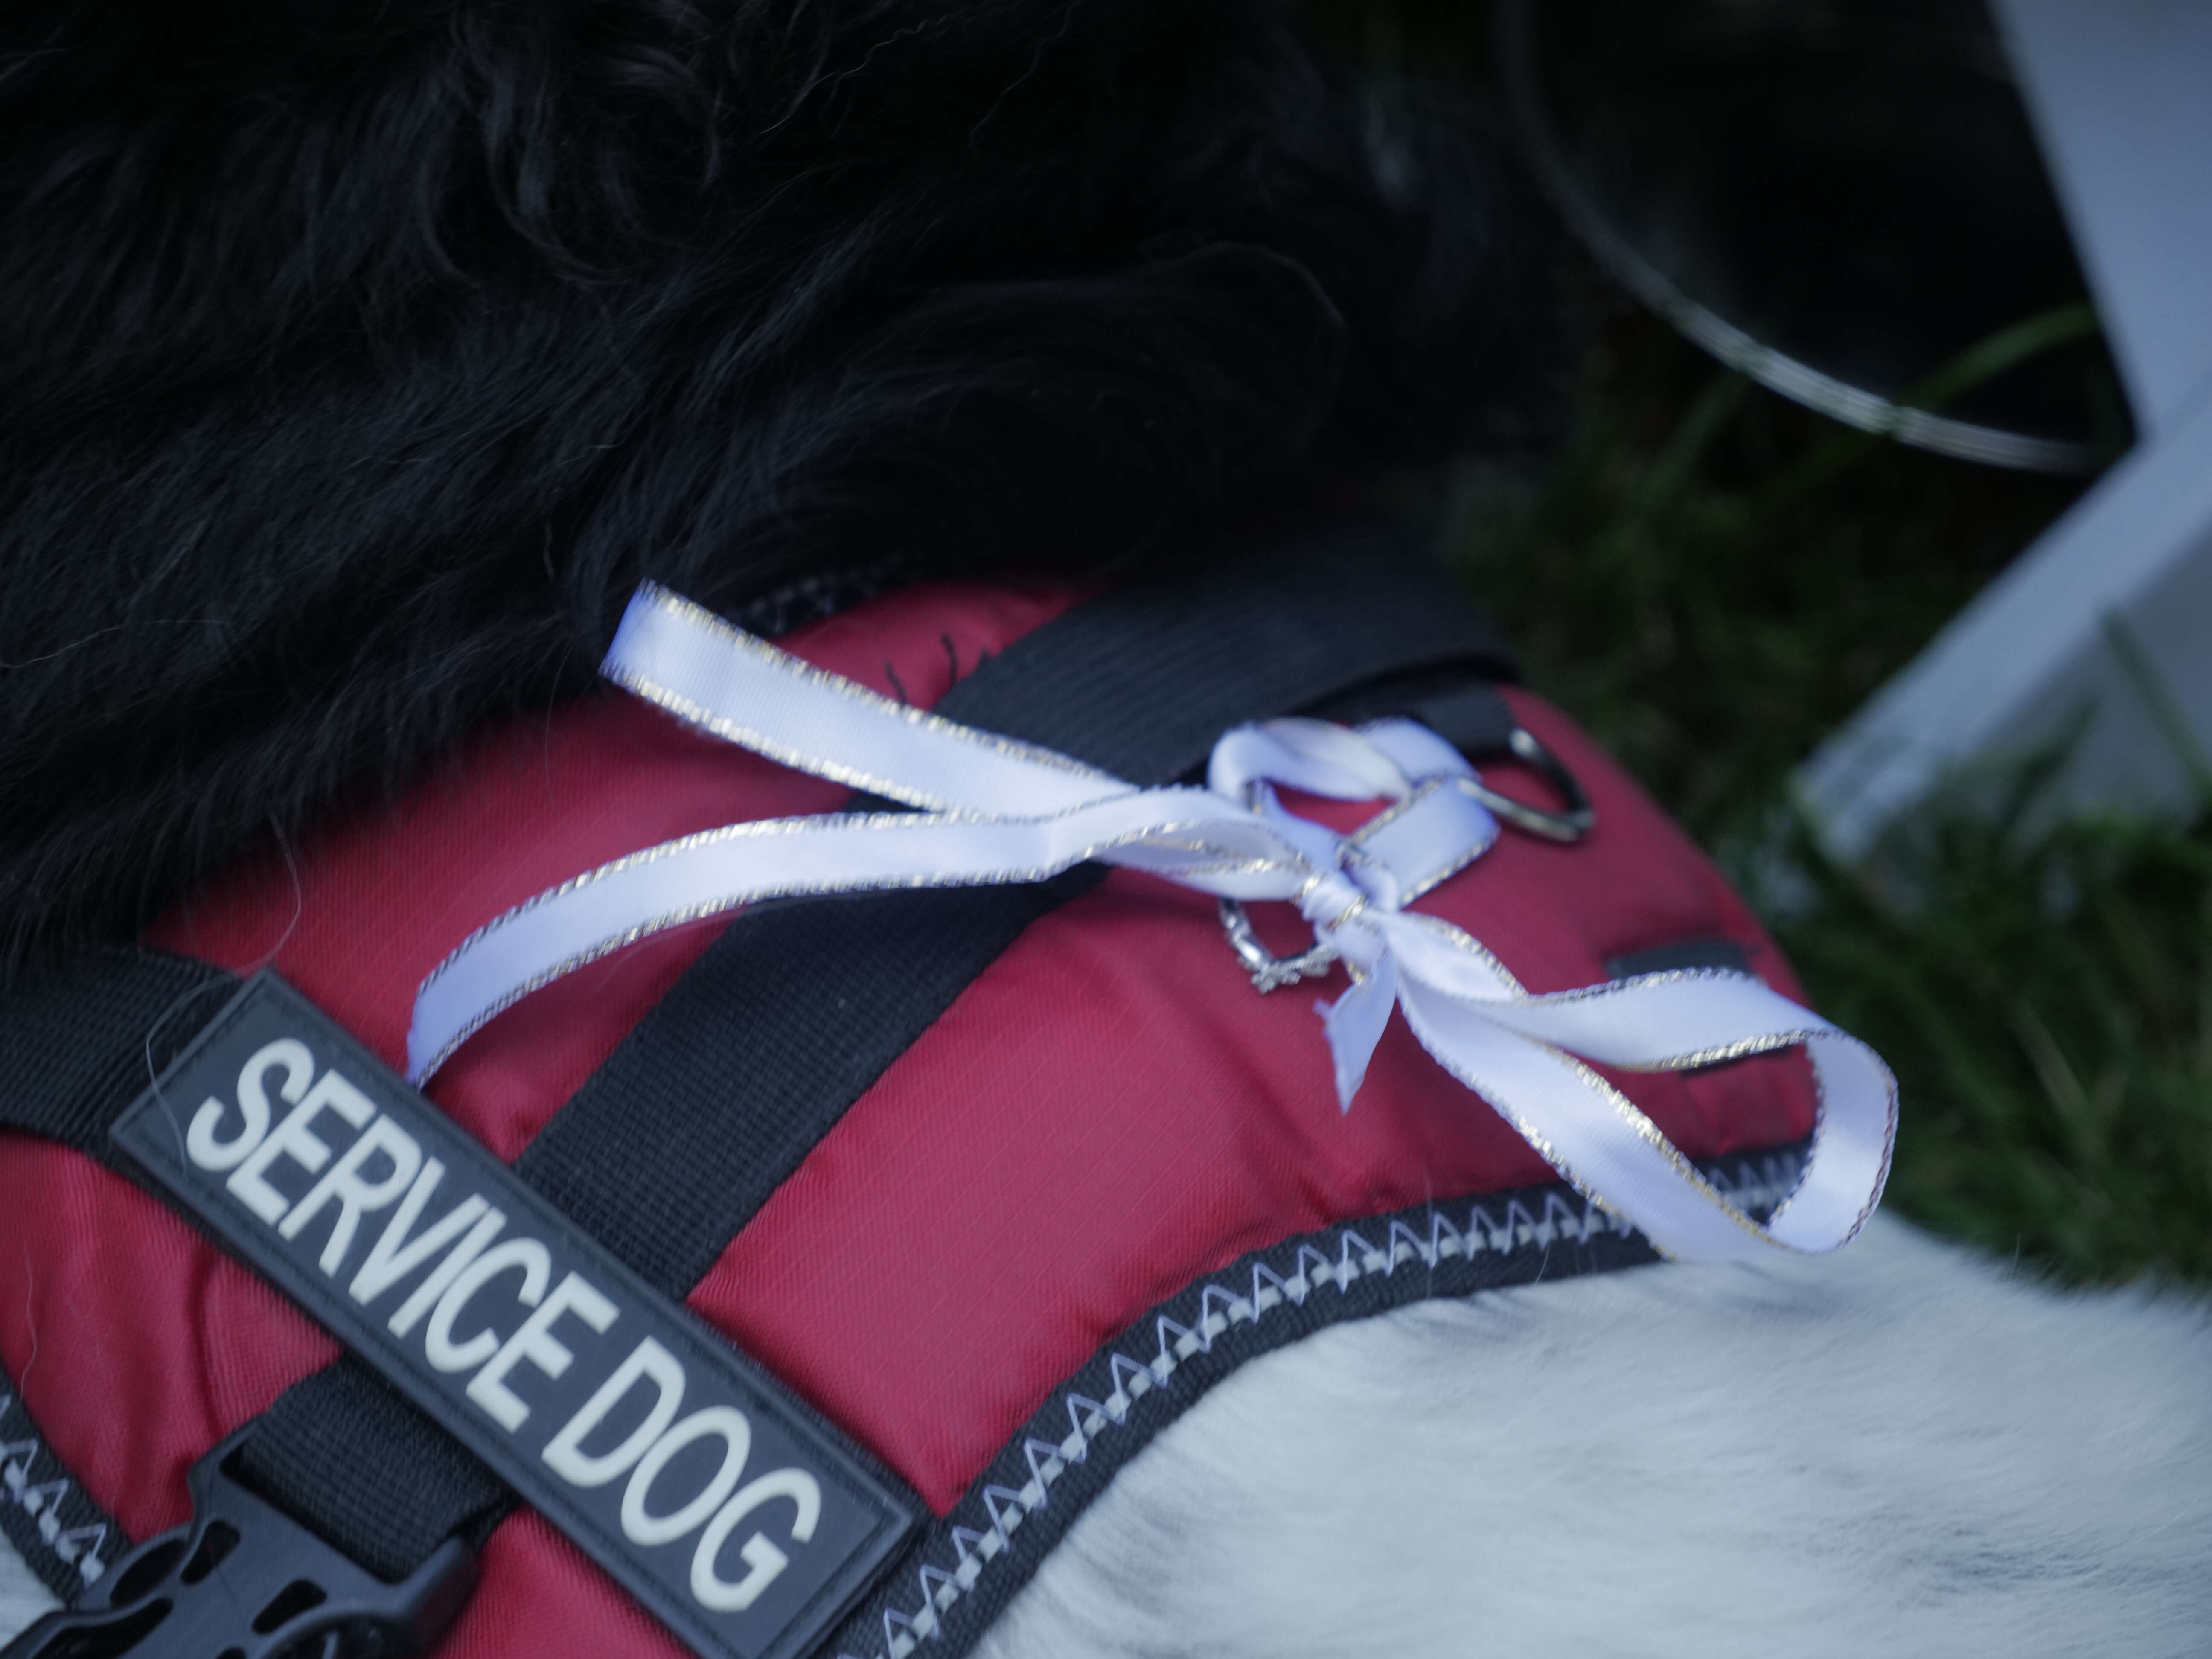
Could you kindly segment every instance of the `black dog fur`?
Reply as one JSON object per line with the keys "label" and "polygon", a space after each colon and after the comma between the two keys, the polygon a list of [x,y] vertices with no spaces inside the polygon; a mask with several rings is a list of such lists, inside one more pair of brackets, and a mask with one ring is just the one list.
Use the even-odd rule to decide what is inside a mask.
{"label": "black dog fur", "polygon": [[769,629],[901,575],[1018,564],[1099,567],[1203,544],[1228,517],[1308,496],[1315,481],[1522,432],[1553,378],[1548,283],[1505,217],[1510,191],[1476,127],[1442,104],[1331,68],[1283,6],[1261,0],[21,0],[0,24],[0,969],[82,939],[129,937],[185,881],[258,836],[288,830],[349,789],[401,782],[473,721],[584,686],[629,587],[648,574]]}

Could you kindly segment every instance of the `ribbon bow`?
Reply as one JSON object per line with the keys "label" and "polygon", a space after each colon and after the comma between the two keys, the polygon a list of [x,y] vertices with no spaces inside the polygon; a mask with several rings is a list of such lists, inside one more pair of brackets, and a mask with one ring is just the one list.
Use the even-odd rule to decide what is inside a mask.
{"label": "ribbon bow", "polygon": [[[1381,720],[1357,728],[1286,719],[1232,729],[1213,748],[1206,787],[1140,787],[1059,754],[916,711],[805,663],[650,583],[634,596],[602,672],[696,726],[791,766],[921,809],[908,813],[831,815],[738,823],[652,847],[574,878],[495,919],[466,939],[420,987],[409,1040],[410,1078],[421,1082],[483,1023],[542,984],[655,932],[770,897],[914,887],[1039,881],[1091,859],[1139,870],[1226,901],[1291,901],[1352,975],[1352,987],[1322,1011],[1340,1104],[1348,1109],[1395,1006],[1432,1058],[1504,1116],[1565,1177],[1674,1256],[1706,1260],[1838,1247],[1854,1234],[1879,1199],[1894,1136],[1896,1086],[1871,1048],[1747,975],[1714,969],[1663,972],[1546,996],[1528,994],[1496,957],[1462,929],[1405,907],[1489,848],[1498,826],[1469,790],[1478,775],[1442,738],[1410,720]],[[1799,1188],[1761,1224],[1714,1188],[1645,1115],[1587,1064],[1676,1071],[1803,1043],[1812,1059],[1821,1111]],[[1291,812],[1276,798],[1277,785],[1345,799],[1390,799],[1394,805],[1348,836]]]}

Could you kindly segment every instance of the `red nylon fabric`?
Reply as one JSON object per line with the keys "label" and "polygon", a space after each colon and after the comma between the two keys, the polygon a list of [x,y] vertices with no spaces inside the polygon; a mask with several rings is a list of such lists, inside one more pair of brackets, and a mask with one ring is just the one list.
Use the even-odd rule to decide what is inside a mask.
{"label": "red nylon fabric", "polygon": [[[418,982],[468,933],[537,890],[641,846],[736,820],[836,809],[849,792],[696,734],[635,699],[608,690],[542,719],[502,724],[398,801],[341,815],[301,847],[274,850],[210,884],[150,931],[146,942],[246,972],[271,963],[397,1069]],[[159,1201],[82,1156],[17,1135],[0,1137],[0,1358],[61,1460],[136,1538],[180,1522],[187,1513],[183,1473],[209,1447],[337,1352],[316,1326]],[[432,1097],[503,1158],[510,1160],[715,934],[712,922],[659,937],[559,981],[503,1017],[434,1079]],[[1079,600],[1079,589],[935,584],[904,590],[798,631],[782,642],[811,661],[887,693],[933,703],[961,672]]]}
{"label": "red nylon fabric", "polygon": [[[1146,1308],[1246,1251],[1334,1221],[1553,1177],[1518,1133],[1434,1065],[1395,1016],[1352,1111],[1340,1113],[1314,1001],[1344,988],[1340,975],[1258,997],[1224,945],[1211,898],[1119,872],[1102,889],[1035,924],[862,1098],[731,1246],[690,1302],[893,1464],[941,1514],[1058,1382]],[[1555,710],[1516,693],[1520,716],[1585,781],[1599,827],[1571,848],[1506,831],[1493,851],[1415,907],[1460,924],[1490,945],[1532,991],[1565,989],[1604,980],[1607,957],[1698,935],[1734,938],[1791,995],[1786,969],[1734,893],[1656,806]],[[1693,1158],[1787,1140],[1810,1131],[1812,1098],[1801,1058],[1780,1056],[1690,1075],[1616,1079]]]}
{"label": "red nylon fabric", "polygon": [[[1029,930],[866,1094],[724,1254],[690,1304],[897,1469],[942,1513],[1062,1377],[1148,1306],[1248,1249],[1334,1221],[1549,1177],[1546,1165],[1492,1111],[1436,1067],[1395,1020],[1352,1112],[1339,1114],[1313,1002],[1342,981],[1256,996],[1221,939],[1210,900],[1121,872]],[[845,792],[692,733],[641,705],[611,694],[494,732],[394,805],[351,813],[289,856],[270,856],[207,888],[149,939],[244,971],[267,961],[395,1065],[418,981],[468,931],[539,889],[639,846],[723,822],[834,808]],[[328,1337],[158,1202],[78,1155],[13,1136],[0,1140],[0,1207],[16,1249],[0,1253],[0,1353],[62,1459],[137,1537],[184,1518],[183,1472],[206,1448],[335,1352]],[[1584,843],[1564,848],[1515,833],[1419,906],[1468,927],[1538,992],[1602,980],[1606,957],[1694,937],[1734,939],[1771,984],[1796,995],[1785,963],[1717,872],[1626,776],[1555,710],[1516,691],[1520,715],[1583,780],[1599,817]],[[714,935],[710,925],[659,938],[558,981],[487,1027],[435,1080],[432,1097],[503,1158],[511,1158]],[[939,585],[886,596],[785,641],[817,665],[929,704],[966,668],[1076,601],[1073,590]],[[680,1650],[550,1528],[526,1513],[494,1537],[481,1590],[442,1650],[453,1656],[677,1653]],[[1784,1054],[1681,1077],[1617,1079],[1693,1157],[1790,1140],[1810,1130],[1813,1097],[1802,1059]],[[1538,787],[1503,767],[1486,775],[1516,793]]]}

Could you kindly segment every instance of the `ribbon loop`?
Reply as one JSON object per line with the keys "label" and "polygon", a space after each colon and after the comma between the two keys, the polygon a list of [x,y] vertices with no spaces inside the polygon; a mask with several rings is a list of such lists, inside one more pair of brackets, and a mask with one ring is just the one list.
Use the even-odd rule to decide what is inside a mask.
{"label": "ribbon loop", "polygon": [[[1894,1136],[1896,1086],[1873,1050],[1747,975],[1713,970],[1651,975],[1553,995],[1530,995],[1480,942],[1451,924],[1405,908],[1488,850],[1499,835],[1475,769],[1440,737],[1411,720],[1378,720],[1358,728],[1288,718],[1232,729],[1214,746],[1206,787],[1143,788],[1057,754],[914,710],[804,663],[650,584],[635,596],[603,669],[608,677],[698,727],[788,764],[924,810],[743,823],[644,849],[552,889],[478,929],[422,982],[409,1038],[410,1076],[420,1082],[479,1026],[538,986],[652,933],[772,896],[1036,881],[1091,859],[1140,871],[1229,901],[1290,900],[1351,971],[1352,985],[1320,1011],[1340,1107],[1349,1110],[1395,1006],[1437,1063],[1505,1117],[1562,1175],[1674,1255],[1711,1259],[1838,1247],[1856,1231],[1879,1199]],[[1677,1070],[1798,1044],[1811,1055],[1823,1111],[1799,1189],[1762,1224],[1713,1188],[1644,1114],[1590,1066]],[[1392,805],[1349,836],[1289,811],[1276,788]]]}

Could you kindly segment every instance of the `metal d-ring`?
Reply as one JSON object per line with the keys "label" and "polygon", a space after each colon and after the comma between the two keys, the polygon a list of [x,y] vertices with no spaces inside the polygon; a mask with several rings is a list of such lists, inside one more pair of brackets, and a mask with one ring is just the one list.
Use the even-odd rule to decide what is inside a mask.
{"label": "metal d-ring", "polygon": [[1566,804],[1563,811],[1553,812],[1527,805],[1497,792],[1474,778],[1460,778],[1459,787],[1493,812],[1500,819],[1528,834],[1559,842],[1574,842],[1589,831],[1595,821],[1594,809],[1577,777],[1546,745],[1525,727],[1516,725],[1506,739],[1506,748],[1556,789]]}
{"label": "metal d-ring", "polygon": [[[1528,834],[1559,843],[1572,843],[1588,833],[1595,823],[1595,810],[1577,778],[1534,733],[1516,724],[1507,736],[1504,748],[1552,786],[1566,805],[1558,812],[1535,807],[1492,790],[1475,777],[1458,777],[1456,784],[1503,821]],[[1224,896],[1218,901],[1219,917],[1229,944],[1258,991],[1263,994],[1326,973],[1339,960],[1335,947],[1322,939],[1297,956],[1277,957],[1260,942],[1242,902]]]}
{"label": "metal d-ring", "polygon": [[1224,896],[1218,900],[1218,911],[1224,933],[1240,963],[1245,968],[1257,990],[1263,994],[1297,982],[1304,977],[1325,974],[1338,959],[1334,945],[1320,940],[1304,952],[1291,957],[1276,957],[1259,941],[1243,903]]}

